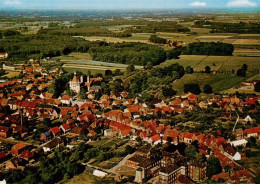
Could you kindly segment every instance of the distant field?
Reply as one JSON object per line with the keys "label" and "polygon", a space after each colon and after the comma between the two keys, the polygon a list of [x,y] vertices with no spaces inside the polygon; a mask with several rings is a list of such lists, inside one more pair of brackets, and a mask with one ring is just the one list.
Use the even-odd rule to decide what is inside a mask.
{"label": "distant field", "polygon": [[181,54],[180,59],[176,59],[168,60],[164,62],[157,66],[160,67],[166,67],[170,65],[175,63],[179,63],[181,65],[185,68],[188,66],[194,67],[195,65],[207,57],[208,56],[202,55],[182,55]]}
{"label": "distant field", "polygon": [[178,63],[184,67],[185,69],[188,65],[194,68],[194,71],[199,71],[204,70],[205,66],[210,66],[213,71],[231,71],[232,69],[236,70],[240,68],[243,64],[247,64],[248,65],[248,69],[249,71],[260,70],[260,57],[248,57],[228,56],[215,56],[195,55],[181,55],[180,59],[178,59],[168,60],[159,65],[158,67],[165,67],[170,65],[174,63]]}
{"label": "distant field", "polygon": [[233,53],[234,56],[256,56],[260,57],[260,50],[256,49],[241,49],[237,48],[239,49],[235,49]]}
{"label": "distant field", "polygon": [[248,45],[260,45],[260,39],[237,39],[237,40],[233,42],[233,44],[237,44]]}
{"label": "distant field", "polygon": [[212,88],[214,92],[219,92],[224,90],[229,89],[235,86],[240,84],[243,81],[253,76],[255,74],[248,74],[248,76],[246,77],[237,77],[236,74],[212,74],[198,73],[195,73],[191,74],[187,74],[180,79],[175,81],[173,84],[173,88],[179,93],[177,94],[183,94],[184,92],[184,84],[193,83],[195,83],[199,85],[202,91],[203,91],[203,86],[207,84],[209,84]]}
{"label": "distant field", "polygon": [[[75,71],[79,71],[83,73],[88,73],[89,71],[93,74],[101,73],[104,74],[105,72],[105,70],[109,70],[114,71],[117,69],[122,70],[120,71],[125,71],[128,65],[115,63],[109,63],[83,59],[81,60],[72,60],[69,62],[68,62],[62,66],[66,71],[72,73]],[[144,67],[140,66],[135,66],[136,69],[141,69]]]}

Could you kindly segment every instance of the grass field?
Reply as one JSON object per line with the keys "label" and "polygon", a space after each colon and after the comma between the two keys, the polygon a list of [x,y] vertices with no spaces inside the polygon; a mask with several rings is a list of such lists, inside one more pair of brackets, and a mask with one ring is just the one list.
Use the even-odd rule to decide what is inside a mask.
{"label": "grass field", "polygon": [[224,90],[229,89],[240,84],[243,81],[251,77],[253,77],[254,74],[248,74],[248,76],[246,77],[238,77],[234,74],[212,74],[198,73],[195,73],[191,74],[187,74],[180,79],[175,81],[173,84],[173,88],[179,93],[177,94],[183,94],[184,92],[184,84],[193,83],[198,84],[203,92],[203,89],[204,85],[208,84],[211,85],[212,88],[214,92],[219,92]]}
{"label": "grass field", "polygon": [[228,56],[215,56],[195,55],[182,55],[181,54],[180,59],[176,59],[168,60],[159,65],[158,67],[165,67],[175,63],[177,63],[181,65],[185,68],[188,66],[194,67],[194,71],[199,71],[204,70],[205,66],[210,66],[213,72],[214,71],[230,71],[233,69],[236,71],[238,69],[244,64],[248,64],[248,69],[249,71],[260,70],[260,57],[248,57]]}
{"label": "grass field", "polygon": [[68,184],[108,184],[113,183],[113,181],[108,179],[102,179],[86,172],[85,172],[81,173],[81,174],[74,177],[67,182],[64,183]]}
{"label": "grass field", "polygon": [[19,76],[20,72],[14,71],[7,71],[7,74],[6,74],[2,76],[1,75],[1,79],[3,77],[11,78]]}

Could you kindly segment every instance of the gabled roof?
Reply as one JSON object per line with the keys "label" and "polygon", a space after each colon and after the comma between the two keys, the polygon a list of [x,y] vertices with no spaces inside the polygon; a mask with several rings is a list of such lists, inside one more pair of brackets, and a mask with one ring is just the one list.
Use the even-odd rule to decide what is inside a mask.
{"label": "gabled roof", "polygon": [[51,129],[51,130],[53,133],[54,134],[60,133],[61,131],[57,126]]}
{"label": "gabled roof", "polygon": [[260,133],[260,129],[257,127],[253,127],[255,128],[246,129],[244,130],[244,134],[249,134],[258,133],[259,134]]}
{"label": "gabled roof", "polygon": [[21,158],[28,159],[32,158],[34,155],[33,153],[27,150],[26,150],[22,152],[20,156]]}
{"label": "gabled roof", "polygon": [[70,128],[69,124],[65,123],[66,124],[60,125],[62,126],[64,130],[66,130],[70,129]]}

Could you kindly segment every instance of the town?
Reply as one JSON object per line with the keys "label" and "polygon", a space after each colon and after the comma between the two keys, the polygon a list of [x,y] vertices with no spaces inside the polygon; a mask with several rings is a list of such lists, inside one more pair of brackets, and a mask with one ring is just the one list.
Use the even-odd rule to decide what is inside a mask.
{"label": "town", "polygon": [[230,95],[218,94],[212,94],[203,99],[192,93],[188,93],[181,95],[174,95],[170,98],[164,99],[152,99],[148,101],[141,100],[137,97],[131,98],[127,89],[115,94],[114,90],[108,93],[104,92],[104,86],[116,80],[116,76],[107,71],[105,75],[82,74],[81,72],[67,73],[60,67],[47,68],[45,63],[52,59],[48,58],[43,61],[31,59],[27,64],[18,65],[14,68],[5,67],[6,70],[14,70],[20,72],[19,76],[9,81],[3,81],[0,85],[0,105],[0,140],[1,144],[0,157],[0,179],[12,183],[20,181],[24,183],[34,183],[40,180],[44,183],[54,183],[69,179],[82,173],[102,179],[94,182],[106,181],[110,183],[122,182],[149,183],[203,183],[207,181],[224,183],[253,183],[258,172],[253,165],[252,160],[260,153],[259,142],[260,133],[259,124],[259,108],[260,96],[255,95],[235,94]]}

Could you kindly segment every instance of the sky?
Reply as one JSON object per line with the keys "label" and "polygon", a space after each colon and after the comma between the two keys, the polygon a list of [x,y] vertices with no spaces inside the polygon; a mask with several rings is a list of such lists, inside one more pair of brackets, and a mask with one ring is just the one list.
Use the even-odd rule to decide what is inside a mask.
{"label": "sky", "polygon": [[34,9],[141,9],[143,8],[152,9],[161,8],[159,9],[166,8],[172,9],[179,8],[255,8],[260,9],[260,0],[0,0],[0,9],[5,8]]}

